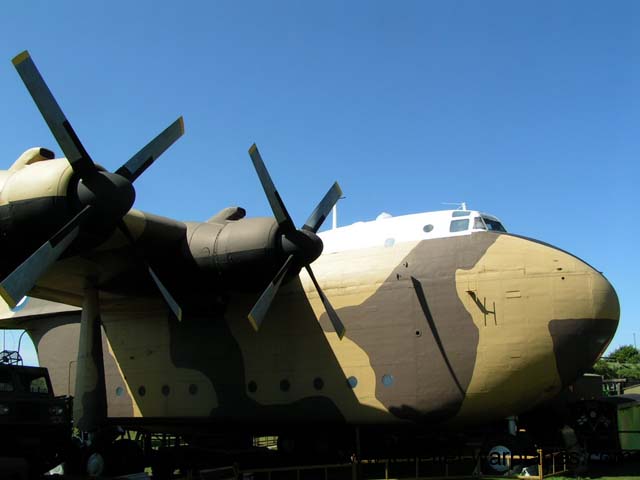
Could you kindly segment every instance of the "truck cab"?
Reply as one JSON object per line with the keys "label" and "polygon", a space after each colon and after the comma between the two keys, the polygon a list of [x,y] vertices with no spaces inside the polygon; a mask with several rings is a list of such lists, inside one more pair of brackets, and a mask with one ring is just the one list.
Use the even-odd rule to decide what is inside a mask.
{"label": "truck cab", "polygon": [[60,464],[71,439],[72,421],[71,397],[56,397],[53,391],[51,381],[46,368],[21,365],[22,361],[17,352],[1,351],[0,356],[0,452],[2,457],[24,458],[31,469],[41,473]]}

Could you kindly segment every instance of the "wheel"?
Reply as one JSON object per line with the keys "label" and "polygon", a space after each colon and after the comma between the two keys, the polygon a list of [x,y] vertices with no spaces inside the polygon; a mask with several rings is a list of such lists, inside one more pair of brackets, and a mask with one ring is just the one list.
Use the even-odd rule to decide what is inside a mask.
{"label": "wheel", "polygon": [[105,453],[105,473],[113,476],[138,473],[143,472],[146,464],[143,450],[138,443],[132,440],[124,439],[116,441],[108,447]]}
{"label": "wheel", "polygon": [[535,448],[531,440],[528,436],[520,434],[516,436],[505,434],[491,436],[483,448],[482,473],[492,475],[504,475],[510,472],[519,474],[523,468],[534,464],[537,465],[537,456]]}

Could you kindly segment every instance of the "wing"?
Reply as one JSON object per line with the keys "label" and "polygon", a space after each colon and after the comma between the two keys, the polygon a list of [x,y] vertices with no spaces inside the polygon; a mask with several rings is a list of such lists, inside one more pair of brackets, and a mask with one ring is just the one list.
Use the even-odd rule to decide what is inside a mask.
{"label": "wing", "polygon": [[185,224],[171,219],[135,210],[131,210],[123,219],[126,228],[116,229],[106,241],[90,249],[84,249],[79,253],[70,252],[51,266],[49,270],[41,276],[29,293],[29,296],[79,307],[82,305],[85,287],[88,280],[99,288],[101,293],[101,302],[106,309],[113,302],[134,295],[159,297],[164,295],[158,287],[158,282],[168,276],[171,284],[176,278],[175,272],[183,268],[175,254],[182,242],[186,242],[187,228]]}
{"label": "wing", "polygon": [[58,303],[36,298],[26,297],[14,308],[11,308],[0,298],[0,329],[29,329],[34,323],[44,319],[51,319],[56,318],[62,321],[63,324],[70,323],[77,323],[80,319],[80,308],[75,306]]}

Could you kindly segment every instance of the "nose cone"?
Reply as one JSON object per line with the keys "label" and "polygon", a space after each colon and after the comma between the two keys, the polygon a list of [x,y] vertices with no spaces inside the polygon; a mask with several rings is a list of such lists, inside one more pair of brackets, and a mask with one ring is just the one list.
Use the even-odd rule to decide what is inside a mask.
{"label": "nose cone", "polygon": [[568,280],[569,276],[561,278],[554,295],[554,309],[558,316],[549,322],[549,329],[552,339],[557,368],[563,384],[569,385],[590,368],[604,351],[615,334],[618,325],[620,312],[618,297],[610,282],[601,274],[585,264],[585,270],[581,283],[584,288],[577,292],[574,283]]}

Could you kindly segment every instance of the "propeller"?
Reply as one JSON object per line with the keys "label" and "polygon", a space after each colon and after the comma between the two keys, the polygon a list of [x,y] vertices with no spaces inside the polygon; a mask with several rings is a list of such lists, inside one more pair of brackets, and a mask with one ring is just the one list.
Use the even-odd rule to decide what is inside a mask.
{"label": "propeller", "polygon": [[[39,278],[70,246],[83,228],[90,229],[98,223],[102,226],[119,228],[135,249],[135,242],[133,236],[122,219],[131,208],[135,199],[134,181],[168,148],[184,133],[184,120],[180,117],[126,162],[114,173],[104,171],[95,164],[52,94],[27,51],[23,51],[13,59],[13,63],[48,126],[62,150],[74,173],[78,176],[77,197],[81,207],[79,212],[65,225],[12,272],[0,284],[0,295],[12,307],[33,288]],[[164,300],[177,318],[181,320],[182,310],[146,261],[142,259]]]}
{"label": "propeller", "polygon": [[311,268],[311,263],[319,257],[322,252],[323,246],[322,240],[316,233],[333,207],[343,194],[338,183],[334,183],[314,210],[301,229],[296,228],[268,172],[256,145],[254,143],[249,150],[249,154],[273,212],[281,234],[283,251],[288,255],[285,261],[271,282],[262,294],[248,315],[249,320],[256,331],[260,328],[285,276],[289,274],[297,274],[303,266],[309,275],[324,306],[326,312],[339,338],[342,339],[345,333],[345,327],[320,286]]}

